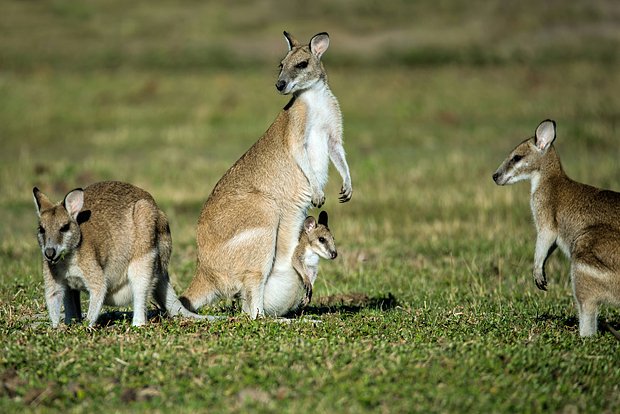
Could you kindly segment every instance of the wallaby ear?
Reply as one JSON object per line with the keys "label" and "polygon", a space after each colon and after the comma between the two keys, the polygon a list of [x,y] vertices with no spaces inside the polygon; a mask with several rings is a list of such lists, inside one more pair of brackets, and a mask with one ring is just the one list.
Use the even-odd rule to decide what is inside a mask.
{"label": "wallaby ear", "polygon": [[78,188],[69,192],[65,197],[63,204],[65,208],[69,214],[73,219],[77,221],[77,217],[79,213],[83,206],[84,198],[84,193],[82,188]]}
{"label": "wallaby ear", "polygon": [[308,216],[305,220],[303,225],[304,229],[305,232],[308,233],[315,229],[316,227],[316,222],[314,217],[312,216]]}
{"label": "wallaby ear", "polygon": [[536,147],[540,150],[546,151],[556,138],[556,124],[554,120],[547,119],[539,124],[535,132],[535,141]]}
{"label": "wallaby ear", "polygon": [[318,222],[321,225],[325,225],[323,226],[328,227],[328,213],[325,211],[321,211],[319,215]]}
{"label": "wallaby ear", "polygon": [[283,32],[285,38],[287,42],[289,51],[294,47],[300,46],[299,45],[299,43],[296,38],[286,31]]}
{"label": "wallaby ear", "polygon": [[320,59],[324,52],[328,49],[329,45],[329,36],[327,32],[323,32],[316,35],[311,39],[310,44],[310,49],[313,54],[319,59]]}
{"label": "wallaby ear", "polygon": [[41,211],[52,207],[53,203],[49,200],[47,196],[40,191],[37,187],[33,187],[33,197],[37,211],[37,215],[40,217]]}

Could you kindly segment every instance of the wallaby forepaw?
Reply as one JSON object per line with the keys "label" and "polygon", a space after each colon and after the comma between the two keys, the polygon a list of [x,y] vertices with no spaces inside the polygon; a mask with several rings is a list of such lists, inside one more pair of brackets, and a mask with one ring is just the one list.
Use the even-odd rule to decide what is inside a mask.
{"label": "wallaby forepaw", "polygon": [[305,295],[301,302],[301,306],[302,308],[307,306],[310,302],[312,297],[312,286],[306,286],[305,291]]}
{"label": "wallaby forepaw", "polygon": [[537,287],[541,290],[546,291],[547,289],[547,283],[546,278],[544,274],[534,274],[534,279]]}
{"label": "wallaby forepaw", "polygon": [[352,187],[350,184],[346,185],[345,183],[341,189],[340,193],[339,200],[342,203],[347,202],[351,199],[352,195]]}

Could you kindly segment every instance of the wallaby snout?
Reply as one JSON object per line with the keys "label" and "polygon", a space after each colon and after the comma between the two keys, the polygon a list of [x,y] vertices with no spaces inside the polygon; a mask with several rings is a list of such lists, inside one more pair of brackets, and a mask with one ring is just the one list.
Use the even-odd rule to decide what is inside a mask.
{"label": "wallaby snout", "polygon": [[275,85],[277,90],[282,93],[286,86],[286,82],[283,80],[278,80]]}
{"label": "wallaby snout", "polygon": [[44,253],[47,260],[51,262],[52,262],[56,261],[54,260],[56,256],[56,250],[53,248],[45,248]]}

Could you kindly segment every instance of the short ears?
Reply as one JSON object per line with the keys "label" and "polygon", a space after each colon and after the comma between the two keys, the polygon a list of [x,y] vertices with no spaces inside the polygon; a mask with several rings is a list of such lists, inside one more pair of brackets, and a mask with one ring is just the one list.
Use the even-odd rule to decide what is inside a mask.
{"label": "short ears", "polygon": [[52,207],[53,205],[46,195],[41,192],[37,187],[33,187],[33,196],[38,215],[40,216],[41,211]]}
{"label": "short ears", "polygon": [[303,226],[305,231],[308,233],[314,229],[315,227],[316,229],[316,222],[314,217],[312,216],[308,216],[304,221]]}
{"label": "short ears", "polygon": [[547,119],[549,120],[542,121],[537,128],[535,134],[535,141],[536,147],[540,150],[546,151],[555,139],[556,137],[556,125],[555,121]]}
{"label": "short ears", "polygon": [[78,188],[69,192],[65,197],[63,204],[65,208],[73,220],[77,220],[78,215],[83,206],[84,198],[84,193],[82,188]]}
{"label": "short ears", "polygon": [[320,224],[326,226],[324,227],[328,227],[328,213],[325,211],[321,211],[319,215],[318,222]]}
{"label": "short ears", "polygon": [[283,33],[287,42],[289,51],[294,47],[299,46],[299,42],[289,33],[286,31],[283,32]]}
{"label": "short ears", "polygon": [[316,57],[320,59],[324,52],[328,49],[329,45],[329,35],[325,31],[321,33],[317,34],[311,39],[310,44],[310,50]]}

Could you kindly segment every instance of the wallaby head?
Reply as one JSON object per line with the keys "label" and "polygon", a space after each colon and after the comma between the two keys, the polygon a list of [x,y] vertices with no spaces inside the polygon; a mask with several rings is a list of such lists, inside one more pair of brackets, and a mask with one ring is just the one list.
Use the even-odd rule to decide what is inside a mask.
{"label": "wallaby head", "polygon": [[314,217],[310,216],[305,219],[303,229],[308,239],[309,244],[312,250],[321,257],[329,260],[337,258],[337,251],[334,238],[328,227],[328,216],[326,212],[322,211],[319,216],[318,224]]}
{"label": "wallaby head", "polygon": [[493,180],[499,185],[503,185],[512,184],[523,180],[532,179],[539,177],[541,170],[547,167],[550,153],[554,151],[552,144],[556,136],[556,123],[552,120],[545,120],[539,124],[535,132],[535,136],[527,139],[518,145],[508,156],[493,175]]}
{"label": "wallaby head", "polygon": [[45,260],[52,264],[56,263],[79,246],[81,239],[81,231],[79,226],[80,222],[85,221],[85,212],[80,213],[83,206],[84,198],[84,194],[81,188],[70,191],[61,203],[53,204],[46,195],[41,192],[37,187],[34,187],[33,194],[36,209],[39,219],[38,235],[37,236],[40,247]]}
{"label": "wallaby head", "polygon": [[277,90],[284,95],[298,92],[310,88],[318,81],[325,78],[326,74],[321,61],[322,56],[329,46],[329,35],[325,32],[317,34],[313,37],[308,45],[301,45],[292,35],[285,31],[284,35],[288,45],[289,51],[280,64],[280,71],[276,86]]}

